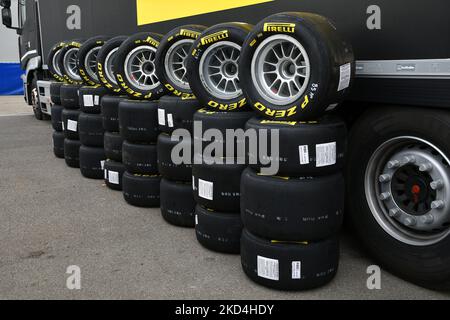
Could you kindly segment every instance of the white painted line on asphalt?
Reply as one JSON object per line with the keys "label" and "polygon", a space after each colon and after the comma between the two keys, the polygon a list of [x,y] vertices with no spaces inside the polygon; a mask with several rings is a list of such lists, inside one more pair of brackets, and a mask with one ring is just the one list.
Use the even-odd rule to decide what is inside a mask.
{"label": "white painted line on asphalt", "polygon": [[13,114],[0,114],[0,117],[8,117],[23,116],[31,116],[34,114],[30,113],[17,113]]}

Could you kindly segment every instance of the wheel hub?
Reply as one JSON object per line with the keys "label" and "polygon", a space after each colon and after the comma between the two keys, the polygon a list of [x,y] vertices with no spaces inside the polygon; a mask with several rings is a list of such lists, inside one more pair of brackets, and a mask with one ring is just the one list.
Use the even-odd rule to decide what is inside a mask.
{"label": "wheel hub", "polygon": [[125,75],[128,81],[138,88],[146,91],[151,90],[155,88],[159,85],[159,81],[156,75],[154,62],[156,53],[156,48],[149,46],[141,46],[132,50],[127,56],[125,60]]}
{"label": "wheel hub", "polygon": [[97,57],[99,50],[100,52],[101,47],[95,47],[88,52],[85,58],[84,64],[87,72],[91,79],[94,79],[94,81],[98,82],[97,69]]}
{"label": "wheel hub", "polygon": [[78,53],[79,49],[77,48],[70,48],[66,53],[63,59],[63,64],[68,76],[72,79],[78,81],[82,80],[81,79],[78,69]]}
{"label": "wheel hub", "polygon": [[185,39],[179,41],[174,45],[168,49],[165,58],[165,68],[166,74],[170,81],[185,90],[190,90],[190,88],[187,77],[187,71],[186,64],[189,50],[191,46],[194,41],[193,39]]}
{"label": "wheel hub", "polygon": [[116,54],[118,50],[118,46],[117,48],[115,48],[109,52],[105,59],[105,70],[106,76],[110,82],[114,84],[115,85],[117,85],[117,81],[114,75],[115,73],[114,65],[114,61]]}

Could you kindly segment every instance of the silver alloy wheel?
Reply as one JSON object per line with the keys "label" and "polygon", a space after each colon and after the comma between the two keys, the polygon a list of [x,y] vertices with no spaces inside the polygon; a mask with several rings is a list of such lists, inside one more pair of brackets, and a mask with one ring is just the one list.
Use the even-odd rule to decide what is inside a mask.
{"label": "silver alloy wheel", "polygon": [[52,60],[52,64],[55,71],[57,75],[61,77],[63,76],[60,69],[59,64],[57,63],[59,56],[61,52],[61,49],[58,49],[53,56]]}
{"label": "silver alloy wheel", "polygon": [[187,62],[188,53],[192,44],[195,41],[192,39],[184,39],[179,41],[174,45],[169,48],[165,56],[164,62],[165,70],[166,74],[170,81],[178,86],[183,89],[188,90],[190,89],[189,83],[187,77],[186,60]]}
{"label": "silver alloy wheel", "polygon": [[404,136],[391,139],[382,144],[374,153],[368,163],[365,176],[365,189],[366,199],[373,216],[378,223],[389,235],[406,244],[416,246],[425,246],[434,244],[442,240],[450,234],[450,160],[442,151],[430,142],[416,137]]}
{"label": "silver alloy wheel", "polygon": [[80,81],[81,79],[78,68],[78,53],[79,49],[77,48],[70,48],[65,54],[63,61],[64,68],[70,78],[77,81]]}
{"label": "silver alloy wheel", "polygon": [[109,52],[105,59],[104,66],[105,64],[105,74],[109,82],[113,83],[114,85],[118,85],[115,75],[114,65],[113,63],[116,55],[119,48],[115,48]]}
{"label": "silver alloy wheel", "polygon": [[94,79],[94,81],[98,82],[97,69],[97,55],[101,48],[101,46],[97,47],[95,47],[90,50],[86,55],[84,63],[86,70],[91,79]]}
{"label": "silver alloy wheel", "polygon": [[238,68],[238,62],[240,55],[241,47],[235,43],[227,41],[222,42],[218,42],[210,46],[203,54],[200,61],[199,69],[199,73],[202,84],[207,91],[216,98],[227,100],[236,98],[243,94],[239,85]]}
{"label": "silver alloy wheel", "polygon": [[125,75],[128,81],[138,88],[145,91],[151,90],[157,87],[160,83],[156,75],[155,70],[155,64],[154,64],[156,52],[156,48],[149,46],[141,46],[132,50],[127,56],[125,60]]}
{"label": "silver alloy wheel", "polygon": [[258,47],[253,56],[251,64],[251,76],[258,93],[271,103],[275,105],[286,105],[294,102],[302,96],[306,90],[310,79],[311,67],[308,55],[306,51],[299,41],[288,35],[282,35],[281,34],[271,36],[264,40]]}

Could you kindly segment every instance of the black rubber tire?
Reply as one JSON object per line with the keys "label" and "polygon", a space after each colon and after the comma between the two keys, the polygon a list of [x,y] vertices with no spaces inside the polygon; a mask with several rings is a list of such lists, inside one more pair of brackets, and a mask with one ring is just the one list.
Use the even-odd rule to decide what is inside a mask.
{"label": "black rubber tire", "polygon": [[158,119],[157,112],[158,106],[157,102],[149,101],[142,101],[124,100],[119,103],[119,121],[121,134],[124,139],[131,142],[156,143],[159,131],[158,130]]}
{"label": "black rubber tire", "polygon": [[52,128],[56,131],[61,132],[63,131],[62,116],[62,112],[64,109],[65,108],[60,105],[56,105],[51,106],[51,116]]}
{"label": "black rubber tire", "polygon": [[[254,116],[254,112],[250,111],[234,112],[218,112],[206,109],[201,109],[194,114],[194,122],[201,122],[201,130],[194,131],[194,142],[202,145],[201,146],[202,153],[208,145],[210,145],[212,141],[205,138],[204,135],[205,131],[212,129],[219,130],[224,138],[226,137],[226,129],[245,129],[245,126],[248,120]],[[239,144],[245,147],[245,141],[238,141],[236,138],[234,142],[235,146],[234,152],[237,157],[237,150]],[[225,156],[226,148],[226,142],[223,140],[217,140],[222,144],[223,154]],[[197,135],[201,132],[201,136]],[[212,156],[216,156],[214,153]]]}
{"label": "black rubber tire", "polygon": [[120,162],[118,162],[111,160],[106,160],[104,164],[104,178],[106,186],[110,189],[118,191],[122,191],[122,187],[123,175],[125,173],[125,169],[124,165]]}
{"label": "black rubber tire", "polygon": [[158,174],[157,155],[157,149],[156,144],[134,144],[124,140],[122,148],[122,159],[124,164],[127,171],[133,174],[152,175]]}
{"label": "black rubber tire", "polygon": [[160,186],[161,176],[152,176],[134,175],[126,171],[123,176],[123,193],[125,201],[129,204],[135,206],[139,207],[143,207],[156,208],[160,206]]}
{"label": "black rubber tire", "polygon": [[[192,182],[192,164],[193,144],[189,141],[172,141],[172,137],[167,134],[163,133],[159,135],[157,145],[157,156],[158,170],[161,175],[165,178],[175,181]],[[180,146],[181,150],[186,150],[190,149],[190,158],[188,163],[176,164],[172,161],[172,150],[176,145]],[[184,151],[179,151],[180,157],[184,157]]]}
{"label": "black rubber tire", "polygon": [[[267,130],[268,155],[272,155],[271,133],[270,130],[278,130],[279,136],[278,145],[279,163],[279,169],[277,175],[293,177],[306,176],[315,176],[332,174],[343,169],[345,162],[345,157],[347,145],[347,131],[345,122],[336,116],[325,116],[317,121],[307,122],[289,122],[265,120],[260,118],[253,118],[248,121],[246,125],[246,129],[258,130]],[[260,161],[258,154],[259,138],[259,134],[257,134],[257,142],[252,141],[254,149],[247,142],[246,149],[250,165],[253,169],[259,170],[270,165],[263,165]]]}
{"label": "black rubber tire", "polygon": [[[58,67],[59,66],[54,66],[59,63],[57,57],[55,59],[55,65],[53,62],[53,60],[56,54],[59,54],[62,49],[67,44],[64,42],[60,42],[56,44],[51,48],[47,58],[47,63],[48,69],[51,75],[56,81],[61,82],[59,83],[65,82],[63,75],[59,72],[57,71]],[[58,102],[53,102],[56,103]]]}
{"label": "black rubber tire", "polygon": [[[74,49],[79,50],[83,43],[83,41],[79,40],[71,40],[73,41],[66,42],[64,46],[61,50],[58,56],[58,60],[57,62],[60,70],[63,76],[65,82],[72,84],[82,85],[83,83],[82,79],[77,79],[72,77],[67,71],[64,66],[63,60],[65,55],[69,50]],[[78,72],[79,74],[79,69]]]}
{"label": "black rubber tire", "polygon": [[251,234],[248,230],[244,229],[242,233],[241,244],[241,264],[246,275],[255,282],[266,287],[279,290],[292,291],[296,291],[307,290],[320,287],[325,285],[331,281],[337,273],[339,262],[339,241],[337,237],[333,237],[320,242],[306,244],[298,243],[281,243],[263,239]]}
{"label": "black rubber tire", "polygon": [[[131,36],[121,44],[117,52],[114,65],[115,67],[115,73],[116,79],[123,92],[130,96],[133,99],[156,100],[165,93],[164,87],[159,81],[154,88],[147,90],[139,88],[134,85],[127,78],[127,72],[125,66],[126,56],[133,50],[142,46],[147,46],[153,48],[155,52],[152,54],[153,60],[156,54],[156,51],[160,42],[162,35],[150,32],[141,32]],[[155,64],[153,63],[151,68],[155,69]]]}
{"label": "black rubber tire", "polygon": [[[186,63],[188,79],[193,93],[203,106],[221,111],[234,111],[242,109],[247,106],[247,101],[243,93],[238,96],[238,97],[230,99],[224,99],[213,95],[206,89],[202,83],[202,78],[199,71],[200,67],[200,62],[204,53],[211,45],[216,44],[222,41],[232,42],[239,46],[243,44],[245,39],[252,29],[252,25],[245,23],[230,22],[232,23],[223,23],[215,25],[203,31],[193,44],[189,53]],[[228,36],[221,40],[209,41],[205,41],[205,38],[213,39],[213,37],[219,33],[227,34]]]}
{"label": "black rubber tire", "polygon": [[53,134],[53,147],[54,155],[58,158],[64,159],[64,141],[65,137],[63,132],[54,131]]}
{"label": "black rubber tire", "polygon": [[217,252],[233,254],[239,254],[240,250],[240,240],[243,226],[240,217],[239,213],[224,213],[213,211],[197,205],[195,212],[195,231],[198,242],[207,249]]}
{"label": "black rubber tire", "polygon": [[97,56],[97,74],[101,84],[108,89],[114,94],[118,94],[122,91],[120,87],[117,83],[117,81],[114,76],[114,78],[110,78],[105,70],[106,70],[107,66],[106,64],[111,64],[114,68],[115,58],[115,54],[120,46],[128,37],[126,36],[118,36],[111,39],[104,43]]}
{"label": "black rubber tire", "polygon": [[192,187],[190,183],[176,182],[164,178],[161,180],[160,191],[160,204],[162,216],[168,223],[176,226],[193,228],[195,225],[195,209],[196,205],[192,193]]}
{"label": "black rubber tire", "polygon": [[75,84],[63,84],[60,89],[60,92],[61,104],[64,108],[69,109],[79,109],[79,97],[78,92],[81,87],[81,85]]}
{"label": "black rubber tire", "polygon": [[284,178],[259,175],[248,167],[242,174],[241,185],[241,214],[244,225],[251,233],[266,239],[285,241],[318,241],[329,237],[338,232],[342,224],[344,211],[345,186],[344,177],[340,172],[332,175],[310,178]]}
{"label": "black rubber tire", "polygon": [[50,93],[51,101],[56,105],[61,105],[61,88],[63,84],[62,82],[51,82],[50,87]]}
{"label": "black rubber tire", "polygon": [[435,244],[419,246],[409,245],[396,239],[386,232],[376,220],[370,209],[366,199],[365,184],[365,178],[367,165],[374,152],[381,144],[395,137],[407,136],[420,138],[432,144],[441,150],[448,158],[450,154],[450,116],[448,111],[430,108],[398,107],[378,107],[369,110],[357,120],[350,133],[349,140],[349,151],[346,176],[347,184],[347,215],[349,223],[359,240],[380,266],[400,277],[421,286],[435,290],[450,291],[450,234]]}
{"label": "black rubber tire", "polygon": [[100,84],[98,77],[94,78],[88,73],[86,68],[85,61],[86,57],[90,51],[96,49],[100,49],[109,38],[105,36],[96,36],[86,40],[82,45],[79,50],[78,55],[78,59],[79,73],[85,85],[90,86],[95,86]]}
{"label": "black rubber tire", "polygon": [[81,142],[77,140],[71,140],[66,138],[64,141],[64,156],[67,166],[74,168],[78,168],[80,167],[79,158],[79,150],[81,146]]}
{"label": "black rubber tire", "polygon": [[127,98],[126,96],[105,95],[101,100],[101,111],[103,118],[103,126],[105,131],[114,132],[120,132],[119,125],[119,103]]}
{"label": "black rubber tire", "polygon": [[193,98],[192,90],[189,88],[182,87],[168,76],[168,71],[166,68],[169,62],[165,60],[170,49],[177,45],[178,41],[191,41],[193,43],[207,27],[200,25],[184,25],[175,28],[168,32],[162,39],[158,47],[155,60],[156,70],[156,74],[158,78],[167,91],[172,95],[183,98]]}
{"label": "black rubber tire", "polygon": [[104,144],[105,154],[107,158],[108,159],[113,160],[118,162],[122,162],[122,151],[123,139],[119,133],[105,132],[104,137]]}
{"label": "black rubber tire", "polygon": [[83,145],[81,145],[79,153],[80,169],[81,174],[85,177],[91,179],[104,179],[104,172],[103,168],[106,157],[103,148],[90,147]]}
{"label": "black rubber tire", "polygon": [[108,94],[109,90],[99,85],[95,86],[84,86],[79,89],[79,100],[80,110],[83,112],[93,114],[101,114],[101,101],[104,95]]}
{"label": "black rubber tire", "polygon": [[242,164],[205,164],[207,163],[197,164],[194,163],[192,171],[193,181],[194,198],[198,204],[207,208],[222,212],[240,212],[240,185],[241,175],[247,165]]}
{"label": "black rubber tire", "polygon": [[104,144],[104,132],[102,120],[102,116],[99,114],[90,114],[81,112],[79,118],[78,122],[79,138],[82,144],[86,146],[103,148]]}
{"label": "black rubber tire", "polygon": [[79,117],[81,113],[79,110],[74,110],[64,109],[62,112],[62,116],[63,128],[65,136],[68,139],[75,140],[79,140],[79,128],[78,123]]}
{"label": "black rubber tire", "polygon": [[167,95],[160,98],[159,102],[158,115],[159,130],[163,132],[171,134],[174,130],[179,129],[185,129],[192,133],[193,129],[193,117],[196,111],[200,109],[200,105],[197,99],[185,99],[177,97]]}
{"label": "black rubber tire", "polygon": [[[240,84],[247,96],[249,105],[262,116],[280,120],[314,120],[320,117],[330,105],[341,102],[350,91],[355,66],[353,52],[350,44],[342,39],[333,25],[325,18],[317,14],[298,12],[286,12],[272,15],[264,19],[256,25],[243,44],[240,60],[240,65],[245,66],[239,70]],[[311,68],[309,80],[305,86],[307,90],[291,103],[280,102],[275,104],[260,94],[255,86],[251,68],[254,55],[264,41],[273,35],[281,35],[293,38],[303,46],[309,58]],[[345,83],[344,79],[348,79],[349,83]]]}

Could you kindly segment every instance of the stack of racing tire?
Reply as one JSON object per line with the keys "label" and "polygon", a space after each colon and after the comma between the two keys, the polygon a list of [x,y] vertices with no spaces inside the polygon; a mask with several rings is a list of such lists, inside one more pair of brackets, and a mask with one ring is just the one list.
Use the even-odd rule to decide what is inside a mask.
{"label": "stack of racing tire", "polygon": [[194,94],[205,108],[198,111],[194,116],[194,122],[196,126],[194,133],[195,144],[202,147],[195,151],[193,169],[193,190],[196,203],[195,229],[197,238],[200,244],[209,249],[217,252],[238,254],[240,250],[240,239],[242,231],[242,224],[240,216],[240,179],[242,172],[245,168],[245,155],[240,155],[236,152],[241,141],[234,139],[229,148],[234,152],[225,154],[226,145],[225,141],[227,129],[244,129],[246,121],[254,114],[247,106],[243,92],[239,85],[238,77],[240,48],[253,26],[243,23],[222,23],[204,30],[194,42],[189,53],[187,63],[189,84]]}
{"label": "stack of racing tire", "polygon": [[52,104],[51,109],[51,119],[52,127],[54,131],[52,136],[53,140],[53,148],[54,154],[57,158],[64,159],[64,142],[65,136],[63,131],[62,112],[64,108],[61,104],[60,90],[63,83],[61,82],[52,82],[50,85],[50,91]]}
{"label": "stack of racing tire", "polygon": [[[251,105],[259,115],[247,123],[246,128],[256,130],[259,146],[262,132],[268,132],[267,149],[272,151],[271,161],[277,161],[278,172],[266,172],[268,167],[249,145],[248,151],[250,166],[243,172],[241,184],[241,214],[244,227],[241,244],[241,259],[243,269],[250,279],[261,285],[282,290],[304,290],[321,286],[331,281],[337,272],[339,260],[339,246],[338,233],[342,223],[344,204],[344,180],[342,172],[346,147],[346,127],[343,121],[332,115],[324,115],[325,111],[342,100],[349,88],[353,69],[353,56],[351,48],[341,39],[329,21],[318,15],[303,13],[280,13],[262,20],[247,37],[242,49],[239,73],[241,84]],[[279,135],[279,141],[271,139],[273,135]]]}

